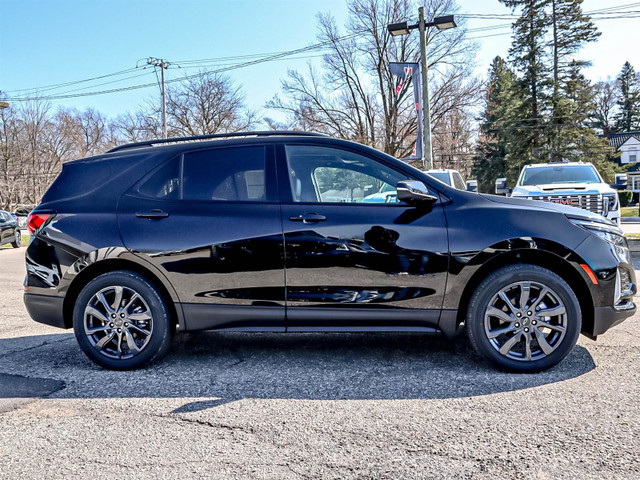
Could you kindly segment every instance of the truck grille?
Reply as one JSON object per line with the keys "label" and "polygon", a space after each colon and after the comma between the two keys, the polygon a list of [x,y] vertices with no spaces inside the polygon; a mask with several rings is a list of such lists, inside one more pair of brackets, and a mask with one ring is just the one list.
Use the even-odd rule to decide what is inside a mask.
{"label": "truck grille", "polygon": [[584,209],[600,215],[606,215],[608,212],[608,201],[605,201],[602,194],[585,194],[583,195],[575,194],[573,195],[541,195],[528,197],[531,198],[529,199],[547,201],[546,202],[562,204]]}

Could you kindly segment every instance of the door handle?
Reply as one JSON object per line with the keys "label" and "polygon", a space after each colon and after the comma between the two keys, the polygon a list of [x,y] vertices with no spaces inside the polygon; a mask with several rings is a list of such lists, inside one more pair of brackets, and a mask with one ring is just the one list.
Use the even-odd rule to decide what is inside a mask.
{"label": "door handle", "polygon": [[308,213],[306,214],[302,214],[298,216],[294,216],[290,217],[290,221],[296,221],[306,223],[314,223],[327,220],[325,216],[314,213]]}
{"label": "door handle", "polygon": [[169,214],[159,209],[154,209],[149,212],[140,212],[136,213],[136,217],[141,218],[158,219],[165,218],[169,216]]}

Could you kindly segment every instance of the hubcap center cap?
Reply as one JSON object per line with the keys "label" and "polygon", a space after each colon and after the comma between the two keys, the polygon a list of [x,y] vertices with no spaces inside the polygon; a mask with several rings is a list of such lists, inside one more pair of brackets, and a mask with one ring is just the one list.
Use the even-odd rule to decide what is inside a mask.
{"label": "hubcap center cap", "polygon": [[117,327],[121,327],[123,324],[123,320],[118,319],[118,320],[115,321],[116,328]]}
{"label": "hubcap center cap", "polygon": [[530,323],[530,319],[527,317],[523,317],[522,322],[523,325],[528,326]]}

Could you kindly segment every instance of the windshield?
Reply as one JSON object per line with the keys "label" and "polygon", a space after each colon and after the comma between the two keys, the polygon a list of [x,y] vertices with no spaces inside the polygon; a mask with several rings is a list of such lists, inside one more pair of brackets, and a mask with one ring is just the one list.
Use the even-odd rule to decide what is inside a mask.
{"label": "windshield", "polygon": [[451,185],[450,180],[450,176],[448,172],[425,172],[429,175],[444,183],[448,185]]}
{"label": "windshield", "polygon": [[564,166],[555,165],[553,166],[529,168],[525,170],[522,176],[521,185],[525,186],[530,185],[561,184],[572,183],[600,183],[601,181],[595,169],[592,165]]}

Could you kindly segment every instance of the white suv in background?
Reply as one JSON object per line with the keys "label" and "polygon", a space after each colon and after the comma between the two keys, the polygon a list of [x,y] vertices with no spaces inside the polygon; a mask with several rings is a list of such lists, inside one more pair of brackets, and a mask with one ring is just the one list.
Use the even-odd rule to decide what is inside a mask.
{"label": "white suv in background", "polygon": [[430,170],[425,170],[424,173],[426,173],[440,181],[454,188],[462,190],[466,190],[467,186],[464,180],[461,175],[457,170],[449,169],[432,169]]}
{"label": "white suv in background", "polygon": [[[613,221],[619,225],[621,216],[620,207],[617,191],[604,181],[594,166],[590,163],[567,163],[534,164],[525,166],[521,172],[518,181],[511,194],[512,197],[527,198],[578,207],[601,215]],[[502,189],[496,188],[496,193],[502,193]]]}

